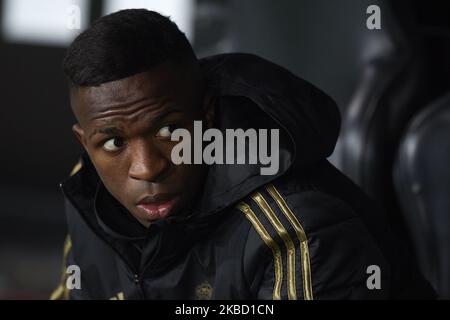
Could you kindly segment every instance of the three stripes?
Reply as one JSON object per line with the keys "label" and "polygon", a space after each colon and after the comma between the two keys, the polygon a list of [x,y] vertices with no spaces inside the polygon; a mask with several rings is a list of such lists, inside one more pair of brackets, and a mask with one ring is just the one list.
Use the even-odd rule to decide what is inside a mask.
{"label": "three stripes", "polygon": [[[305,300],[312,300],[313,296],[311,280],[311,274],[310,261],[307,237],[300,223],[276,188],[271,184],[266,186],[266,190],[276,203],[279,209],[289,222],[294,230],[299,241],[300,259],[302,274],[303,295]],[[283,241],[286,250],[287,268],[287,292],[289,301],[297,299],[296,282],[297,278],[295,264],[296,266],[296,248],[292,239],[288,232],[260,192],[256,192],[251,195],[252,200],[256,203],[267,219]],[[283,266],[281,250],[279,245],[271,236],[249,205],[244,202],[240,202],[236,207],[244,213],[266,245],[271,249],[274,260],[275,280],[273,294],[273,300],[281,300],[281,294],[283,275]]]}

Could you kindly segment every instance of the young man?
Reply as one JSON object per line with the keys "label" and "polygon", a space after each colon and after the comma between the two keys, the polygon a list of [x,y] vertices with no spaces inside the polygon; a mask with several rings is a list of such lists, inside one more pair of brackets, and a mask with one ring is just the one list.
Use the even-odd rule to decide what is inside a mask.
{"label": "young man", "polygon": [[[382,215],[364,194],[325,159],[333,152],[339,129],[339,114],[334,102],[321,91],[277,65],[249,54],[225,54],[198,60],[186,38],[169,19],[153,12],[140,9],[121,11],[102,18],[79,36],[69,48],[64,63],[64,70],[69,81],[71,105],[77,122],[72,129],[85,150],[82,162],[62,185],[66,199],[69,234],[65,246],[65,267],[78,266],[82,283],[68,290],[66,268],[60,285],[51,298],[98,299],[356,299],[412,297],[430,297],[430,291],[399,241],[391,235]],[[198,140],[197,124],[205,129],[213,128],[224,136],[231,129],[253,130],[260,133],[278,130],[275,141],[259,136],[258,147],[277,155],[275,170],[268,174],[261,174],[269,166],[261,161],[242,163],[241,145],[212,152],[211,156],[231,156],[231,163],[220,160],[207,164],[202,161],[174,163],[174,150],[180,142],[173,137],[180,128]],[[193,159],[205,141],[191,141],[179,156]],[[255,146],[247,145],[243,149],[247,154]]]}

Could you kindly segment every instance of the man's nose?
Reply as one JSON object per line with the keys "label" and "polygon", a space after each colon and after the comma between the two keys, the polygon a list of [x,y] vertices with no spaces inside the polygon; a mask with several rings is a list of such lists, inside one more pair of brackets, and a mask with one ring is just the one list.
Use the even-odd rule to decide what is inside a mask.
{"label": "man's nose", "polygon": [[170,167],[170,163],[168,159],[166,159],[160,150],[156,146],[152,146],[149,141],[141,140],[133,143],[131,149],[131,162],[129,170],[129,175],[132,179],[148,181],[149,182],[157,182],[163,179]]}

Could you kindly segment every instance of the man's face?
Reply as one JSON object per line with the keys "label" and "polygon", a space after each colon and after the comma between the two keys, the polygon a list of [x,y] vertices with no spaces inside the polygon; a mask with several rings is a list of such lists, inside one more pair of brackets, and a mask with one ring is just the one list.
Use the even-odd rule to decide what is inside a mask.
{"label": "man's face", "polygon": [[79,123],[72,128],[86,150],[107,190],[144,225],[148,227],[152,221],[176,214],[182,214],[191,208],[192,204],[201,191],[206,169],[200,165],[175,165],[171,160],[171,151],[176,142],[171,141],[171,132],[177,128],[186,128],[193,134],[193,120],[205,120],[205,110],[210,110],[199,81],[190,67],[167,62],[148,71],[120,80],[106,83],[96,87],[87,87],[73,88],[71,92],[71,104]]}

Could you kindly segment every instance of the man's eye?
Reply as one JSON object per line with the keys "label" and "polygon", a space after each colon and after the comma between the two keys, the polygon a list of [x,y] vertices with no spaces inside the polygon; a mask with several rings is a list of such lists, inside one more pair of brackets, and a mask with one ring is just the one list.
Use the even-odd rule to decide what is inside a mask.
{"label": "man's eye", "polygon": [[123,147],[124,143],[123,139],[117,138],[113,138],[108,140],[103,144],[103,147],[106,151],[111,152],[117,151]]}
{"label": "man's eye", "polygon": [[158,131],[156,135],[157,137],[166,138],[170,138],[174,130],[176,129],[175,126],[171,125],[170,125],[162,127],[158,130]]}

